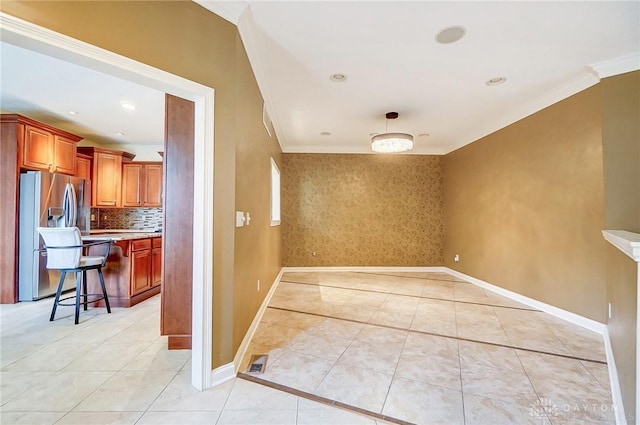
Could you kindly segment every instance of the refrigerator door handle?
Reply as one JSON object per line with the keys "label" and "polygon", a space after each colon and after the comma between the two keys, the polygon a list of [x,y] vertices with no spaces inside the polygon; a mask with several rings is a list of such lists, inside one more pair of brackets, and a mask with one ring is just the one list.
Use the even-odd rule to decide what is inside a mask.
{"label": "refrigerator door handle", "polygon": [[76,222],[77,210],[77,200],[74,187],[71,183],[67,183],[65,190],[63,205],[65,217],[65,227],[70,227],[75,226]]}

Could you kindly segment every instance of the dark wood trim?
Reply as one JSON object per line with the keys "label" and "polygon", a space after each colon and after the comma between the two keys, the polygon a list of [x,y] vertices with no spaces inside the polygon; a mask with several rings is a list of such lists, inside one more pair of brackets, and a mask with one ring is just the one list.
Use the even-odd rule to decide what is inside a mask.
{"label": "dark wood trim", "polygon": [[0,303],[5,304],[17,303],[18,298],[18,246],[19,192],[18,146],[19,142],[18,126],[16,122],[6,122],[5,115],[1,115],[2,121],[0,125],[0,180],[3,184],[0,184],[0,222],[0,252]]}
{"label": "dark wood trim", "polygon": [[75,142],[78,142],[84,138],[78,136],[55,127],[49,125],[24,116],[16,114],[0,114],[0,122],[5,123],[10,123],[17,124],[19,123],[26,124],[40,128],[48,131],[54,134],[62,136]]}
{"label": "dark wood trim", "polygon": [[191,335],[169,335],[168,338],[168,350],[188,349],[192,349],[192,339]]}

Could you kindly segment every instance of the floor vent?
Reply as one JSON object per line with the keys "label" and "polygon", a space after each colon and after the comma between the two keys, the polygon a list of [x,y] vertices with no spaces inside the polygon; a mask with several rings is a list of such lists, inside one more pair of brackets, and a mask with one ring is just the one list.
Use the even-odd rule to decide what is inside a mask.
{"label": "floor vent", "polygon": [[257,354],[252,356],[250,361],[249,366],[247,373],[256,373],[260,374],[264,372],[266,366],[268,355],[264,354]]}

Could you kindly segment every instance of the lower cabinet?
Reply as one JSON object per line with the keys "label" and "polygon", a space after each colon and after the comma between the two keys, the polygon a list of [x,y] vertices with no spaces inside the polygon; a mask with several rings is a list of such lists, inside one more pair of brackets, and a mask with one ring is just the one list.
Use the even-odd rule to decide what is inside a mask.
{"label": "lower cabinet", "polygon": [[[162,277],[162,237],[155,237],[129,240],[114,241],[111,250],[107,263],[103,270],[107,292],[111,307],[130,307],[160,292]],[[88,272],[89,293],[100,293],[99,281],[96,273]],[[97,305],[104,305],[102,301]]]}

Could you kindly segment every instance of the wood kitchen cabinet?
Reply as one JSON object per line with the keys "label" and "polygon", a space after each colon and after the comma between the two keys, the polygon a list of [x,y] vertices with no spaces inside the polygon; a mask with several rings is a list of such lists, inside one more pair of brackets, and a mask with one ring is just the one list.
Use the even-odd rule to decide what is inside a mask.
{"label": "wood kitchen cabinet", "polygon": [[20,168],[28,170],[39,170],[71,175],[76,175],[76,144],[83,138],[20,115],[12,114],[1,114],[3,126],[11,126],[11,137],[15,137],[15,141],[18,145],[18,164]]}
{"label": "wood kitchen cabinet", "polygon": [[121,196],[122,166],[123,161],[130,161],[136,156],[126,152],[94,147],[78,147],[78,152],[90,156],[92,161],[91,170],[92,192],[92,206],[97,207],[122,207]]}
{"label": "wood kitchen cabinet", "polygon": [[[111,307],[130,307],[150,297],[160,293],[162,278],[162,237],[156,237],[114,241],[106,264],[103,268],[105,283]],[[100,293],[100,288],[97,276],[88,273],[89,293]],[[97,305],[103,305],[102,301]]]}
{"label": "wood kitchen cabinet", "polygon": [[122,171],[122,207],[158,207],[162,206],[162,163],[156,162],[132,162],[123,164]]}
{"label": "wood kitchen cabinet", "polygon": [[76,154],[76,171],[75,176],[79,178],[87,180],[91,180],[91,157],[81,154]]}

